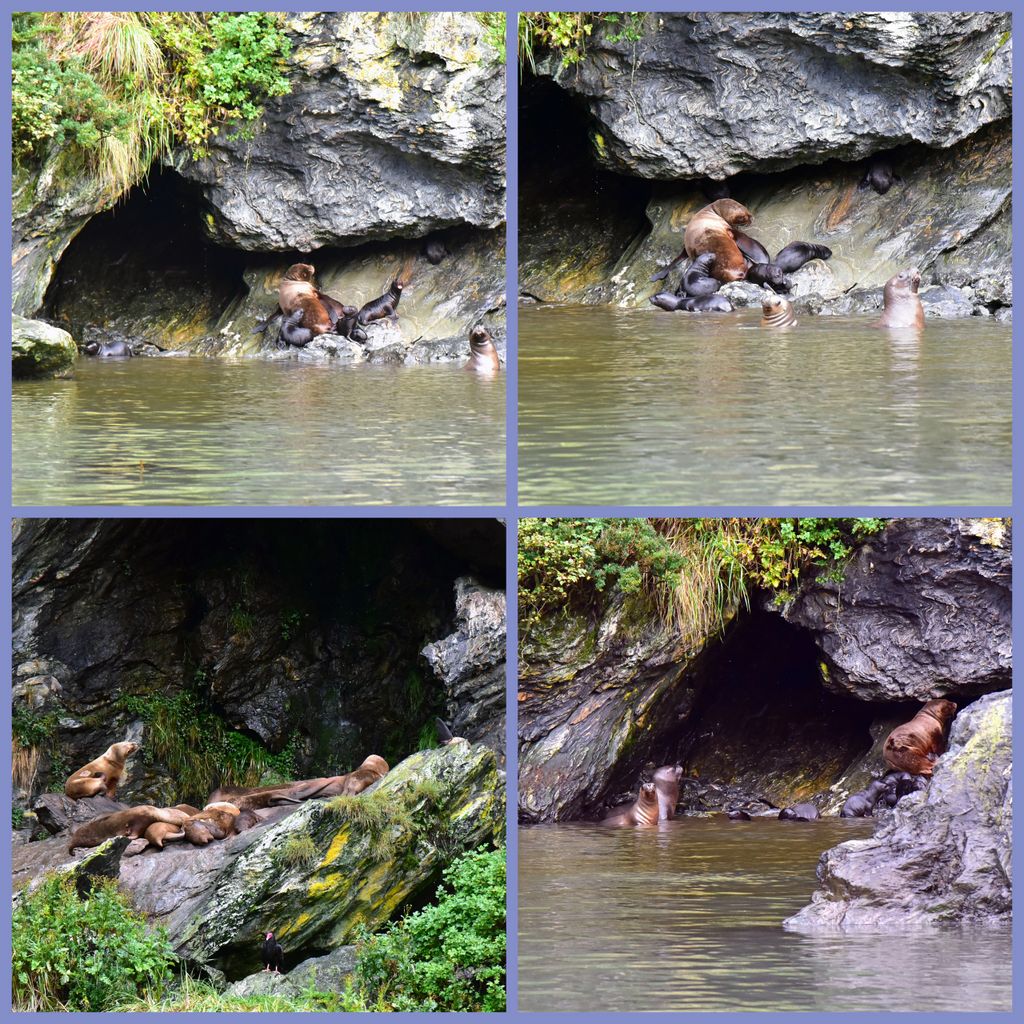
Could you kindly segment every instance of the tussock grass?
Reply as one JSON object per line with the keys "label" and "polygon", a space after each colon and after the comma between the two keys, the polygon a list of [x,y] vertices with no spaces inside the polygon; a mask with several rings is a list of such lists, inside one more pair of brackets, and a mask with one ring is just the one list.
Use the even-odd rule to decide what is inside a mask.
{"label": "tussock grass", "polygon": [[297,833],[288,837],[271,855],[275,862],[284,867],[310,867],[319,859],[315,844],[311,836],[307,833]]}

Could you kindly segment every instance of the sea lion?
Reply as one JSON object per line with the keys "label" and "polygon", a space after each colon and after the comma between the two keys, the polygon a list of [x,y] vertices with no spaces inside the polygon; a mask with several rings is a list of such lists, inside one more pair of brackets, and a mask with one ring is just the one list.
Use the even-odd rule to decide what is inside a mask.
{"label": "sea lion", "polygon": [[761,243],[749,235],[734,227],[733,233],[737,247],[752,264],[767,264],[771,262],[770,254]]}
{"label": "sea lion", "polygon": [[662,292],[650,297],[649,301],[656,306],[666,311],[672,312],[681,309],[683,304],[689,297],[684,295],[678,296],[669,292]]}
{"label": "sea lion", "polygon": [[429,238],[425,241],[422,252],[426,259],[433,265],[437,265],[441,263],[446,256],[451,255],[442,239],[434,238]]}
{"label": "sea lion", "polygon": [[440,746],[447,746],[457,743],[466,743],[469,741],[463,737],[454,736],[446,723],[438,717],[435,721]]}
{"label": "sea lion", "polygon": [[305,314],[303,309],[297,308],[283,317],[279,334],[279,338],[287,344],[297,347],[304,347],[314,338],[313,330],[301,326]]}
{"label": "sea lion", "polygon": [[717,279],[722,282],[742,280],[746,277],[746,260],[735,241],[734,228],[748,225],[753,220],[750,212],[741,204],[731,199],[720,199],[703,208],[691,220],[685,229],[684,240],[685,253],[692,260],[707,252],[713,252],[716,257],[711,273]]}
{"label": "sea lion", "polygon": [[925,323],[924,313],[918,291],[922,275],[915,266],[899,272],[888,280],[884,288],[884,311],[882,317],[871,325],[880,328],[923,330]]}
{"label": "sea lion", "polygon": [[131,358],[134,354],[129,344],[121,340],[110,342],[92,342],[84,346],[82,350],[85,354],[102,358]]}
{"label": "sea lion", "polygon": [[261,824],[261,819],[252,809],[242,809],[235,819],[235,828],[236,832],[240,833]]}
{"label": "sea lion", "polygon": [[290,797],[298,800],[319,799],[341,795],[357,795],[387,774],[390,769],[386,761],[378,755],[369,755],[357,769],[345,775],[308,780],[294,784],[289,793]]}
{"label": "sea lion", "polygon": [[778,815],[779,820],[811,821],[820,819],[820,813],[815,805],[808,803],[799,803],[784,809]]}
{"label": "sea lion", "polygon": [[747,812],[742,810],[735,809],[726,811],[726,816],[729,820],[750,821],[752,820],[751,815]]}
{"label": "sea lion", "polygon": [[940,698],[928,701],[909,722],[896,727],[887,737],[883,746],[883,756],[887,764],[895,769],[930,778],[933,772],[935,760],[946,750],[948,725],[957,713],[957,704]]}
{"label": "sea lion", "polygon": [[762,298],[762,317],[760,323],[761,327],[778,328],[783,328],[795,325],[797,322],[792,305],[785,297],[772,293],[765,293]]}
{"label": "sea lion", "polygon": [[643,783],[640,788],[637,800],[627,808],[614,811],[600,823],[607,825],[640,825],[649,826],[658,824],[660,811],[656,788],[654,783]]}
{"label": "sea lion", "polygon": [[[297,310],[302,310],[302,315],[300,321],[303,329],[310,332],[310,337],[334,331],[334,319],[329,312],[321,294],[314,286],[315,269],[311,264],[299,264],[290,266],[278,286],[278,306],[286,319]],[[340,306],[334,299],[330,301]],[[301,342],[288,342],[293,345]]]}
{"label": "sea lion", "polygon": [[382,295],[367,302],[359,310],[356,318],[359,325],[364,326],[378,319],[388,318],[393,321],[397,320],[397,309],[404,285],[397,277],[391,283],[387,291]]}
{"label": "sea lion", "polygon": [[677,764],[662,766],[656,770],[653,777],[659,809],[659,820],[670,820],[674,817],[679,798],[679,785],[683,772],[682,767]]}
{"label": "sea lion", "polygon": [[357,323],[358,311],[356,307],[348,305],[342,305],[342,316],[335,321],[335,332],[341,336],[360,343],[366,342],[368,338],[366,333]]}
{"label": "sea lion", "polygon": [[839,816],[843,818],[849,818],[871,816],[876,804],[886,791],[887,787],[883,780],[874,780],[863,790],[851,795],[844,803]]}
{"label": "sea lion", "polygon": [[476,372],[491,374],[498,372],[501,368],[499,355],[494,345],[492,337],[489,331],[480,324],[472,328],[469,334],[470,356],[463,369]]}
{"label": "sea lion", "polygon": [[715,253],[704,253],[692,262],[690,266],[685,270],[676,293],[678,296],[703,297],[711,295],[719,290],[721,283],[709,273],[716,259]]}
{"label": "sea lion", "polygon": [[141,805],[97,818],[82,825],[73,832],[69,839],[69,852],[73,852],[75,848],[100,846],[105,840],[118,836],[128,836],[135,840],[144,835],[147,828],[156,822],[168,823],[180,828],[187,819],[188,815],[170,808],[160,808],[150,805]]}
{"label": "sea lion", "polygon": [[180,804],[174,805],[173,809],[181,811],[189,815],[197,815],[201,813],[200,809],[191,805],[182,803]]}
{"label": "sea lion", "polygon": [[826,246],[807,242],[797,241],[789,244],[780,251],[772,262],[782,270],[784,274],[792,274],[813,259],[829,260],[832,255],[832,250]]}
{"label": "sea lion", "polygon": [[207,805],[223,801],[227,801],[241,810],[257,810],[285,803],[300,804],[301,800],[292,796],[291,791],[298,787],[305,785],[308,780],[258,787],[221,786],[210,794]]}
{"label": "sea lion", "polygon": [[731,303],[726,297],[719,294],[714,294],[709,296],[699,297],[689,297],[684,299],[678,309],[689,312],[733,312],[733,307]]}
{"label": "sea lion", "polygon": [[755,263],[748,267],[746,280],[752,283],[770,287],[777,293],[789,293],[791,285],[782,268],[773,263]]}
{"label": "sea lion", "polygon": [[858,190],[863,190],[871,187],[878,195],[884,195],[889,191],[894,183],[902,183],[903,179],[896,174],[891,163],[885,157],[877,157],[870,160],[864,177],[858,185]]}
{"label": "sea lion", "polygon": [[77,799],[94,796],[103,793],[113,800],[118,785],[124,773],[127,758],[139,749],[139,744],[130,742],[123,742],[110,745],[104,753],[75,772],[66,780],[64,790],[66,796]]}
{"label": "sea lion", "polygon": [[186,834],[185,830],[180,826],[163,822],[155,822],[148,827],[143,834],[148,844],[162,850],[166,842],[183,839]]}
{"label": "sea lion", "polygon": [[235,833],[235,820],[241,811],[237,806],[227,802],[219,801],[208,804],[201,812],[190,816],[183,826],[185,834],[189,841],[196,845],[205,845],[212,840],[221,840]]}

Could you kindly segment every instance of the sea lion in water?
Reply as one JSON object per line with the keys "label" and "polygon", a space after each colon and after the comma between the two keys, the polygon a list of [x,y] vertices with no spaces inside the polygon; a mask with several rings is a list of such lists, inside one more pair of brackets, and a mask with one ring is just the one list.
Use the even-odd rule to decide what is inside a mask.
{"label": "sea lion in water", "polygon": [[902,179],[895,172],[892,165],[886,158],[876,157],[870,161],[864,177],[858,185],[858,190],[863,190],[871,187],[878,195],[884,195],[889,191],[894,183],[902,183]]}
{"label": "sea lion in water", "polygon": [[501,368],[499,355],[494,345],[492,337],[489,331],[481,325],[475,325],[469,333],[470,351],[470,358],[464,365],[464,369],[477,372],[492,374],[498,372]]}
{"label": "sea lion in water", "polygon": [[698,257],[684,272],[676,293],[678,296],[705,297],[717,292],[722,284],[709,273],[716,257],[713,253],[705,253]]}
{"label": "sea lion in water", "polygon": [[948,725],[957,713],[957,704],[940,698],[928,701],[909,722],[896,727],[887,737],[883,746],[883,756],[887,764],[895,769],[930,778],[933,772],[934,762],[946,749]]}
{"label": "sea lion in water", "polygon": [[826,246],[818,244],[797,241],[789,244],[780,251],[772,262],[782,270],[784,274],[792,274],[813,259],[829,260],[832,255],[832,250]]}
{"label": "sea lion in water", "polygon": [[733,312],[733,306],[723,295],[715,294],[701,297],[677,296],[667,292],[663,292],[649,298],[651,303],[667,311],[706,312]]}
{"label": "sea lion in water", "polygon": [[863,790],[851,795],[844,803],[839,816],[843,818],[849,818],[871,816],[876,805],[887,789],[885,782],[881,780],[874,780]]}
{"label": "sea lion in water", "polygon": [[751,815],[747,812],[742,810],[735,809],[726,811],[726,816],[729,820],[750,821],[752,820]]}
{"label": "sea lion in water", "polygon": [[799,803],[784,809],[778,815],[779,820],[811,821],[820,819],[820,814],[816,806],[811,803]]}
{"label": "sea lion in water", "polygon": [[187,819],[188,815],[170,808],[158,808],[152,805],[142,805],[99,817],[82,825],[73,832],[69,839],[69,852],[73,852],[75,848],[100,846],[105,840],[118,836],[128,836],[133,839],[143,836],[147,828],[156,822],[162,822],[181,827]]}
{"label": "sea lion in water", "polygon": [[656,770],[653,777],[659,808],[659,820],[671,820],[675,814],[675,809],[679,799],[679,785],[683,772],[682,767],[678,764],[662,766]]}
{"label": "sea lion in water", "polygon": [[627,808],[615,811],[603,820],[601,824],[610,825],[641,825],[648,826],[657,824],[659,820],[659,803],[655,783],[646,783],[641,785],[636,802]]}
{"label": "sea lion in water", "polygon": [[733,228],[749,225],[753,219],[750,213],[742,204],[730,199],[721,199],[703,208],[688,223],[684,236],[684,249],[691,260],[707,252],[713,252],[716,258],[710,273],[721,282],[744,280],[746,273],[746,259],[736,243]]}
{"label": "sea lion in water", "polygon": [[397,320],[397,309],[404,285],[397,277],[391,283],[387,291],[382,295],[367,302],[359,310],[356,318],[359,325],[364,326],[376,320],[387,317],[393,321]]}
{"label": "sea lion in water", "polygon": [[884,288],[884,311],[882,317],[871,325],[880,328],[922,330],[925,324],[924,313],[918,291],[921,279],[920,271],[915,266],[899,272],[888,280]]}
{"label": "sea lion in water", "polygon": [[661,292],[649,298],[649,300],[652,304],[666,311],[674,312],[680,309],[685,301],[687,301],[688,296],[679,296],[669,292]]}
{"label": "sea lion in water", "polygon": [[792,305],[785,297],[772,293],[767,293],[762,296],[762,318],[760,322],[761,327],[780,328],[792,326],[797,323]]}
{"label": "sea lion in water", "polygon": [[82,350],[85,354],[102,358],[131,358],[134,354],[129,344],[121,340],[110,342],[92,342],[84,346]]}
{"label": "sea lion in water", "polygon": [[113,800],[118,785],[124,773],[127,759],[139,749],[139,744],[128,742],[111,744],[104,753],[75,772],[66,780],[64,790],[66,796],[74,799],[91,797],[103,793]]}

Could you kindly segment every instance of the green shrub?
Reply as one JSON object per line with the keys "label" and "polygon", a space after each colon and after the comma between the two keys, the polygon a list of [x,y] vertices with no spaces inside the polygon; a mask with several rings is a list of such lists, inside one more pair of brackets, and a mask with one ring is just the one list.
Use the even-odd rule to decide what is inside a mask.
{"label": "green shrub", "polygon": [[357,965],[353,980],[345,996],[345,1010],[444,1011],[475,1011],[496,1012],[505,1011],[506,899],[505,848],[490,850],[481,849],[463,855],[445,870],[435,903],[407,916],[378,935],[369,935],[364,929],[357,941]]}
{"label": "green shrub", "polygon": [[520,73],[527,64],[535,72],[536,51],[547,49],[559,54],[563,68],[580,62],[585,55],[587,42],[598,25],[607,26],[606,38],[609,42],[636,41],[643,37],[645,14],[641,12],[560,12],[520,12],[518,23],[518,50]]}
{"label": "green shrub", "polygon": [[316,847],[312,837],[307,833],[290,835],[272,855],[275,862],[284,867],[308,867],[315,863],[318,859]]}
{"label": "green shrub", "polygon": [[95,880],[91,892],[80,898],[72,878],[48,875],[34,892],[23,895],[14,909],[12,921],[12,985],[15,1010],[97,1012],[111,1010],[119,1004],[160,990],[169,977],[175,955],[164,931],[148,932],[143,915],[135,911],[112,879]]}

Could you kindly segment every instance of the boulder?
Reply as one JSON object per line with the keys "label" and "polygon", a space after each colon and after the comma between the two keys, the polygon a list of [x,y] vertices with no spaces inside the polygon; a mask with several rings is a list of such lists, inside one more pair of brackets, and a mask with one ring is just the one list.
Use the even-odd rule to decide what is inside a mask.
{"label": "boulder", "polygon": [[128,809],[129,805],[110,799],[103,795],[82,799],[72,799],[61,793],[45,793],[37,797],[31,808],[46,831],[53,835],[69,831],[95,818],[122,810]]}
{"label": "boulder", "polygon": [[77,347],[71,335],[65,331],[39,320],[31,320],[17,314],[12,314],[12,375],[16,378],[27,378],[56,376],[70,369],[78,356]]}
{"label": "boulder", "polygon": [[344,992],[346,980],[352,975],[356,966],[355,946],[341,946],[325,955],[308,959],[281,974],[258,972],[250,975],[230,985],[224,993],[225,998],[258,995],[298,996],[312,987],[318,992]]}
{"label": "boulder", "polygon": [[820,886],[809,905],[783,923],[786,930],[807,933],[838,932],[900,932],[951,925],[1010,927],[1012,908],[1011,858],[1012,844],[1012,698],[1009,690],[984,696],[962,711],[953,722],[948,751],[939,759],[929,789],[900,800],[890,820],[873,837],[841,844],[823,855],[817,870]]}

